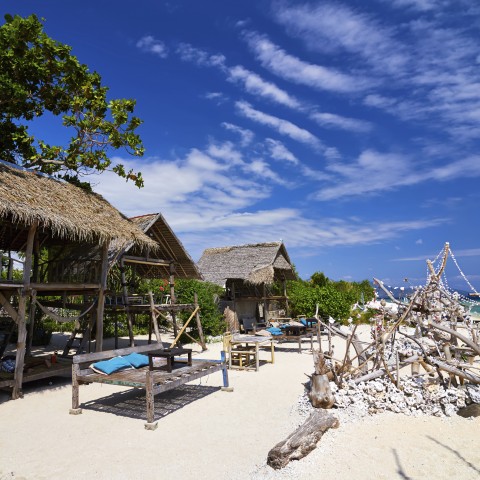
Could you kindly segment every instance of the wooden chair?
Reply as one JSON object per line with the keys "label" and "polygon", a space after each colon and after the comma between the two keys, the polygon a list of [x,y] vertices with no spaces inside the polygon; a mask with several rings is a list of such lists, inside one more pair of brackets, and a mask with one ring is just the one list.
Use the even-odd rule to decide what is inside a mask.
{"label": "wooden chair", "polygon": [[228,365],[230,369],[234,368],[243,369],[249,368],[251,366],[256,364],[256,351],[254,346],[248,347],[232,344],[232,340],[233,336],[232,332],[225,332],[223,338],[223,342],[224,350],[228,359]]}

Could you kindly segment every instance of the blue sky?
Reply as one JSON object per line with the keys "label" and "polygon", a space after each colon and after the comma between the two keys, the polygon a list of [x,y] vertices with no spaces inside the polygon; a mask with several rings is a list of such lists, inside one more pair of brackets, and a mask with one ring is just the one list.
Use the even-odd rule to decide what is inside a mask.
{"label": "blue sky", "polygon": [[[136,114],[145,121],[139,130],[147,150],[143,159],[132,159],[118,151],[116,158],[144,174],[145,186],[141,191],[108,173],[90,178],[96,189],[128,216],[161,211],[195,261],[207,247],[282,240],[303,279],[320,270],[333,279],[359,280],[377,277],[392,285],[423,283],[426,275],[425,258],[434,258],[448,240],[462,269],[476,288],[480,290],[480,181],[480,5],[471,0],[372,0],[358,1],[192,0],[80,1],[3,1],[4,13],[27,15],[33,13],[45,18],[45,31],[56,40],[69,44],[80,61],[100,73],[113,98],[136,98]],[[51,119],[35,128],[52,142],[68,138],[60,123]],[[468,289],[453,265],[449,277],[450,285]]]}

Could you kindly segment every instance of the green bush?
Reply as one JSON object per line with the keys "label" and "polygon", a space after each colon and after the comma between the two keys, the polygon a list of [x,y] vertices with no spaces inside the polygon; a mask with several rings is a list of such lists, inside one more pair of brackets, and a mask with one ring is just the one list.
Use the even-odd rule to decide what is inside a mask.
{"label": "green bush", "polygon": [[330,280],[323,273],[315,272],[309,281],[297,280],[288,282],[287,287],[287,294],[289,298],[290,315],[294,316],[303,315],[310,317],[315,314],[317,303],[319,307],[318,313],[321,317],[326,318],[330,316],[339,321],[346,321],[352,314],[352,308],[355,303],[360,302],[362,298],[368,300],[373,297],[374,289],[367,280],[360,282],[347,282],[342,280],[337,282]]}
{"label": "green bush", "polygon": [[[196,280],[186,279],[188,280],[176,280],[175,291],[177,299],[177,303],[194,303],[194,294],[197,293],[200,310],[200,317],[203,331],[205,335],[216,336],[224,333],[224,327],[223,314],[219,311],[217,300],[223,293],[223,289],[219,286],[208,282],[204,282]],[[195,338],[199,338],[196,322],[192,320],[189,325],[191,328],[190,334]],[[179,315],[183,321],[187,321],[192,312],[183,312]]]}

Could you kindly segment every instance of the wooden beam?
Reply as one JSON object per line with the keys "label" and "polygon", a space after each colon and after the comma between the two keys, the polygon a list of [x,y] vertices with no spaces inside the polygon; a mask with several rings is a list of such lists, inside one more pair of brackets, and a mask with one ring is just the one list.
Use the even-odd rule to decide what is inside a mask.
{"label": "wooden beam", "polygon": [[154,259],[145,257],[141,257],[131,256],[124,255],[122,258],[124,262],[129,263],[143,264],[147,265],[158,266],[162,266],[169,267],[171,261],[167,260],[159,259]]}
{"label": "wooden beam", "polygon": [[39,291],[59,291],[66,290],[64,291],[77,290],[94,290],[98,291],[101,287],[101,283],[83,283],[79,284],[65,283],[31,283],[30,285],[32,289]]}

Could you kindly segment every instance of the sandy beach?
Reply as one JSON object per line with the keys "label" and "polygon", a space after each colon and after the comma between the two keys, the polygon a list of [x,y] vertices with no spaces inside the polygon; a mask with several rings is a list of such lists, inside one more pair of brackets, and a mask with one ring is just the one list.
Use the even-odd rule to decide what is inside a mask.
{"label": "sandy beach", "polygon": [[[274,364],[263,363],[258,372],[231,370],[228,375],[235,392],[221,392],[221,373],[216,373],[156,397],[157,431],[144,430],[144,394],[126,388],[95,384],[79,387],[83,413],[77,416],[69,415],[71,389],[70,380],[60,378],[25,387],[23,400],[10,401],[5,393],[0,393],[0,415],[3,434],[0,440],[0,479],[132,479],[137,478],[216,479],[336,479],[443,479],[455,477],[464,480],[480,478],[480,418],[468,419],[457,416],[443,418],[385,413],[361,418],[349,415],[347,411],[331,410],[340,420],[340,427],[325,434],[314,451],[303,460],[292,462],[284,470],[275,471],[265,464],[268,451],[304,421],[297,406],[307,374],[313,371],[312,357],[305,342],[303,352],[298,354],[294,343],[285,343],[277,346]],[[215,343],[202,353],[194,346],[196,358],[220,358],[221,343]],[[261,358],[268,359],[268,351]]]}

